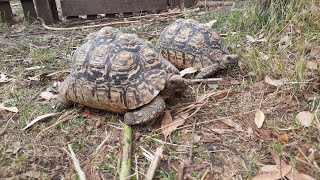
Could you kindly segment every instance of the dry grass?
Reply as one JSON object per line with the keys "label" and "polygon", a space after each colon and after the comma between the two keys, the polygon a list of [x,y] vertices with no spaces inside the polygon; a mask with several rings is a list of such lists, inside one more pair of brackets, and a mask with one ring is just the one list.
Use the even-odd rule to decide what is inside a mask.
{"label": "dry grass", "polygon": [[[164,156],[155,176],[159,179],[179,179],[179,166],[183,161],[187,167],[191,165],[188,158],[194,135],[196,140],[193,144],[193,164],[210,164],[207,167],[190,172],[190,179],[200,179],[205,176],[209,179],[249,179],[260,173],[260,167],[266,164],[274,164],[269,149],[280,148],[285,161],[317,179],[320,178],[319,144],[320,129],[316,122],[309,127],[303,127],[294,119],[298,112],[309,111],[319,118],[319,104],[320,18],[320,5],[312,0],[302,0],[300,1],[291,1],[283,12],[279,9],[275,11],[277,4],[270,6],[269,14],[258,17],[256,6],[251,3],[243,8],[234,9],[230,13],[222,14],[211,11],[190,14],[186,16],[203,21],[218,20],[212,27],[225,34],[225,39],[235,53],[241,55],[241,63],[239,67],[219,74],[225,80],[219,84],[217,90],[231,90],[228,97],[214,96],[193,116],[187,119],[186,123],[172,134],[165,144]],[[54,82],[62,81],[68,73],[60,73],[47,78],[45,74],[69,69],[69,59],[73,50],[80,44],[88,33],[95,30],[75,31],[47,31],[37,23],[29,24],[21,23],[9,28],[2,24],[0,31],[0,73],[5,73],[16,80],[6,83],[0,83],[0,102],[9,107],[14,106],[20,108],[17,114],[0,110],[0,131],[12,116],[8,126],[0,138],[0,178],[25,178],[40,177],[40,179],[76,179],[77,175],[71,160],[63,149],[70,143],[84,172],[93,179],[114,179],[119,171],[119,160],[121,156],[122,117],[115,114],[95,110],[76,105],[77,110],[70,119],[45,132],[42,136],[35,138],[40,131],[55,123],[57,116],[36,124],[26,131],[19,131],[29,122],[40,115],[53,112],[52,102],[41,99],[37,94],[52,86]],[[134,127],[133,157],[137,157],[137,169],[141,180],[146,174],[150,163],[143,154],[141,147],[153,153],[165,141],[160,131],[161,117],[151,125]],[[142,37],[147,37],[151,34],[157,34],[173,20],[164,18],[144,24],[120,28],[126,32],[139,32]],[[196,92],[204,96],[213,86],[197,85],[168,102],[169,107],[186,104],[195,101]],[[275,79],[287,79],[286,85],[276,88],[271,87],[262,81],[266,75]],[[266,116],[263,127],[259,129],[253,122],[255,109],[261,109]],[[305,152],[307,157],[313,150],[316,157],[312,163],[299,154],[300,150]],[[258,40],[265,38],[266,42],[251,42],[246,38],[247,34]],[[26,71],[25,68],[44,65],[46,68]],[[105,131],[110,136],[105,144],[95,151],[106,137]],[[317,69],[309,68],[308,61],[318,64]],[[32,81],[27,78],[41,75],[40,81]],[[193,123],[197,121],[193,134]],[[131,171],[135,171],[135,161]],[[304,163],[299,162],[298,158],[303,159]],[[174,115],[176,109],[171,108]]]}

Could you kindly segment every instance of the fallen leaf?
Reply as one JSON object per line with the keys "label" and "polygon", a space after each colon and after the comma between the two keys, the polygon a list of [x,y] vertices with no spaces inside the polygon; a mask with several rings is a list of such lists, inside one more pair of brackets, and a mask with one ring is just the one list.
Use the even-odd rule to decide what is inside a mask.
{"label": "fallen leaf", "polygon": [[30,127],[37,122],[41,120],[45,119],[49,117],[54,116],[58,114],[61,114],[59,113],[49,113],[47,114],[46,114],[39,116],[33,120],[26,126],[22,129],[20,130],[24,130]]}
{"label": "fallen leaf", "polygon": [[190,74],[194,73],[198,71],[198,69],[194,67],[189,67],[181,71],[180,72],[180,76],[182,77],[186,75],[186,74]]}
{"label": "fallen leaf", "polygon": [[43,92],[41,92],[40,95],[40,97],[46,100],[54,99],[57,98],[57,95],[47,91]]}
{"label": "fallen leaf", "polygon": [[183,125],[187,118],[188,118],[189,114],[190,113],[186,113],[176,116],[173,119],[169,111],[166,111],[166,112],[163,118],[161,125],[161,129],[163,134],[165,138],[165,139],[169,136],[170,136],[172,132],[176,130],[179,126]]}
{"label": "fallen leaf", "polygon": [[299,121],[302,126],[307,127],[311,126],[313,118],[313,114],[311,112],[307,111],[301,111],[303,112],[299,112],[296,116],[296,119]]}
{"label": "fallen leaf", "polygon": [[255,38],[251,37],[253,36],[247,35],[246,34],[246,38],[252,43],[256,42]]}
{"label": "fallen leaf", "polygon": [[287,144],[289,140],[289,138],[287,134],[288,133],[283,132],[285,133],[281,133],[279,136],[279,141],[283,144]]}
{"label": "fallen leaf", "polygon": [[[309,144],[303,144],[303,145],[300,150],[297,151],[298,153],[296,157],[297,160],[296,167],[297,170],[303,172],[306,168],[307,165],[305,163],[306,159],[305,158],[308,152],[308,151],[312,146]],[[313,161],[308,161],[311,162]]]}
{"label": "fallen leaf", "polygon": [[214,132],[219,134],[223,134],[233,132],[233,130],[228,129],[224,129],[210,128],[210,130]]}
{"label": "fallen leaf", "polygon": [[317,63],[313,61],[306,61],[306,67],[309,69],[313,70],[317,70]]}
{"label": "fallen leaf", "polygon": [[1,102],[0,104],[0,110],[5,110],[16,113],[19,111],[17,107],[5,107]]}
{"label": "fallen leaf", "polygon": [[40,177],[41,174],[42,173],[37,171],[31,170],[29,171],[28,171],[22,175],[29,177],[30,178],[36,178],[36,179]]}
{"label": "fallen leaf", "polygon": [[267,42],[267,39],[266,38],[263,38],[256,40],[256,42]]}
{"label": "fallen leaf", "polygon": [[5,151],[13,154],[17,154],[17,153],[22,147],[20,142],[14,142],[9,149],[8,149]]}
{"label": "fallen leaf", "polygon": [[282,37],[281,38],[279,42],[279,45],[281,49],[287,48],[288,47],[292,44],[291,39],[288,35],[286,35]]}
{"label": "fallen leaf", "polygon": [[303,95],[305,99],[305,100],[309,101],[313,101],[315,99],[316,95],[308,90],[304,90],[306,91],[303,91]]}
{"label": "fallen leaf", "polygon": [[29,80],[34,81],[40,81],[40,76],[37,75],[32,77],[27,77]]}
{"label": "fallen leaf", "polygon": [[270,85],[274,86],[279,87],[283,85],[284,85],[285,79],[275,80],[272,79],[268,76],[265,77],[265,82]]}
{"label": "fallen leaf", "polygon": [[227,125],[231,127],[235,127],[237,124],[232,121],[232,119],[228,118],[226,119],[220,119],[220,121]]}
{"label": "fallen leaf", "polygon": [[8,78],[6,74],[2,74],[1,72],[0,77],[0,83],[4,83],[9,82],[15,79],[11,78]]}
{"label": "fallen leaf", "polygon": [[265,116],[263,112],[261,110],[257,110],[255,114],[255,116],[254,121],[258,128],[261,128],[265,120]]}
{"label": "fallen leaf", "polygon": [[198,135],[196,134],[195,134],[193,139],[193,143],[196,144],[200,142],[201,138],[202,137]]}
{"label": "fallen leaf", "polygon": [[233,79],[231,81],[230,79],[230,84],[233,85],[238,85],[243,83],[239,80]]}
{"label": "fallen leaf", "polygon": [[279,171],[277,165],[264,165],[266,166],[262,166],[260,169],[261,171],[266,173],[267,172],[275,172]]}
{"label": "fallen leaf", "polygon": [[[284,177],[291,171],[292,167],[293,166],[288,165],[283,161],[281,160],[280,159],[278,153],[276,151],[272,150],[271,153],[276,163],[277,171],[273,171],[261,174],[259,174],[251,179],[254,180],[266,180],[264,179],[273,180],[277,180]],[[281,174],[280,172],[279,168],[280,170],[281,168]],[[281,163],[279,162],[281,161]]]}
{"label": "fallen leaf", "polygon": [[288,173],[286,176],[288,179],[293,180],[316,180],[316,179],[308,175],[302,173],[298,171],[294,171],[292,175],[292,173]]}
{"label": "fallen leaf", "polygon": [[259,129],[259,134],[261,139],[264,140],[269,140],[271,138],[270,131],[269,129],[261,128],[263,129]]}

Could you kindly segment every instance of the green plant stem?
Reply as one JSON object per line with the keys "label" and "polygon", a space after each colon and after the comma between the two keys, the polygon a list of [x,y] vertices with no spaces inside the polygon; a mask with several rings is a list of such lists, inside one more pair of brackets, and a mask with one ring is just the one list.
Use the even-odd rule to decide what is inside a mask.
{"label": "green plant stem", "polygon": [[128,125],[124,125],[124,129],[123,146],[122,159],[121,163],[120,176],[119,174],[120,180],[125,180],[127,177],[131,175],[131,158],[132,140],[132,127]]}

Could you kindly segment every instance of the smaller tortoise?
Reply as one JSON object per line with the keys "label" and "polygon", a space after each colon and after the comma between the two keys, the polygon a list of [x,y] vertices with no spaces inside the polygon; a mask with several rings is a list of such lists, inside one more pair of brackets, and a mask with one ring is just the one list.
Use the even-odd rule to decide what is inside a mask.
{"label": "smaller tortoise", "polygon": [[90,34],[87,38],[87,41],[76,50],[72,57],[72,65],[70,74],[58,87],[59,94],[55,104],[56,108],[60,110],[67,108],[73,102],[77,102],[86,106],[118,113],[124,114],[124,122],[128,124],[143,124],[153,120],[161,114],[165,108],[164,98],[171,96],[176,92],[182,91],[187,87],[188,81],[180,77],[178,69],[165,59],[163,57],[152,44],[143,40],[132,34],[125,34],[114,28],[111,27],[101,28],[99,32]]}
{"label": "smaller tortoise", "polygon": [[190,19],[185,20],[183,19],[179,19],[167,27],[162,31],[158,40],[157,47],[160,51],[163,56],[179,69],[184,69],[190,67],[194,67],[201,70],[200,71],[195,78],[199,79],[211,77],[215,73],[219,70],[224,69],[230,66],[236,65],[238,63],[239,59],[238,55],[232,54],[229,53],[228,48],[224,43],[222,37],[207,24],[199,24],[196,20]]}

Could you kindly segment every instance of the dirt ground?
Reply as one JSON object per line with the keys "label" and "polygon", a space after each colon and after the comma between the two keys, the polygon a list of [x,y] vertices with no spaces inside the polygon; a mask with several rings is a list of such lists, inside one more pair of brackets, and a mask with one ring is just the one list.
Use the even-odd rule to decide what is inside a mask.
{"label": "dirt ground", "polygon": [[[153,154],[159,146],[164,145],[164,151],[154,179],[250,179],[266,173],[270,179],[279,179],[267,173],[283,173],[289,180],[291,175],[297,179],[310,178],[320,179],[320,148],[319,97],[320,83],[319,79],[320,45],[320,21],[317,15],[307,15],[306,4],[301,4],[300,14],[296,14],[281,27],[279,22],[276,27],[255,29],[256,25],[248,26],[246,16],[253,6],[250,2],[241,1],[240,5],[191,10],[182,13],[179,9],[169,11],[177,14],[157,16],[119,18],[115,20],[100,18],[96,20],[75,19],[63,21],[51,27],[70,27],[89,26],[116,21],[132,21],[138,19],[139,23],[129,23],[120,27],[121,31],[128,33],[134,33],[154,43],[162,29],[178,18],[193,18],[203,22],[213,22],[213,28],[220,32],[234,53],[240,54],[241,60],[240,65],[219,73],[215,76],[223,78],[222,82],[196,84],[167,102],[168,112],[174,120],[184,120],[179,127],[171,126],[172,131],[168,137],[163,136],[166,116],[162,116],[149,125],[133,127],[132,172],[132,179],[144,179],[151,161],[149,154]],[[18,23],[11,26],[0,24],[0,179],[79,179],[69,154],[68,145],[70,143],[88,179],[118,179],[119,175],[123,132],[122,116],[113,113],[87,108],[79,105],[49,117],[36,123],[26,130],[22,130],[26,125],[39,116],[56,112],[52,107],[54,98],[47,96],[54,92],[56,83],[63,81],[70,71],[70,58],[73,52],[84,40],[89,33],[100,29],[93,28],[74,30],[49,30],[37,22],[23,22],[19,4],[15,4],[14,9]],[[320,5],[313,2],[310,6],[313,13],[320,13]],[[302,23],[309,23],[308,18],[312,24],[307,26]]]}

